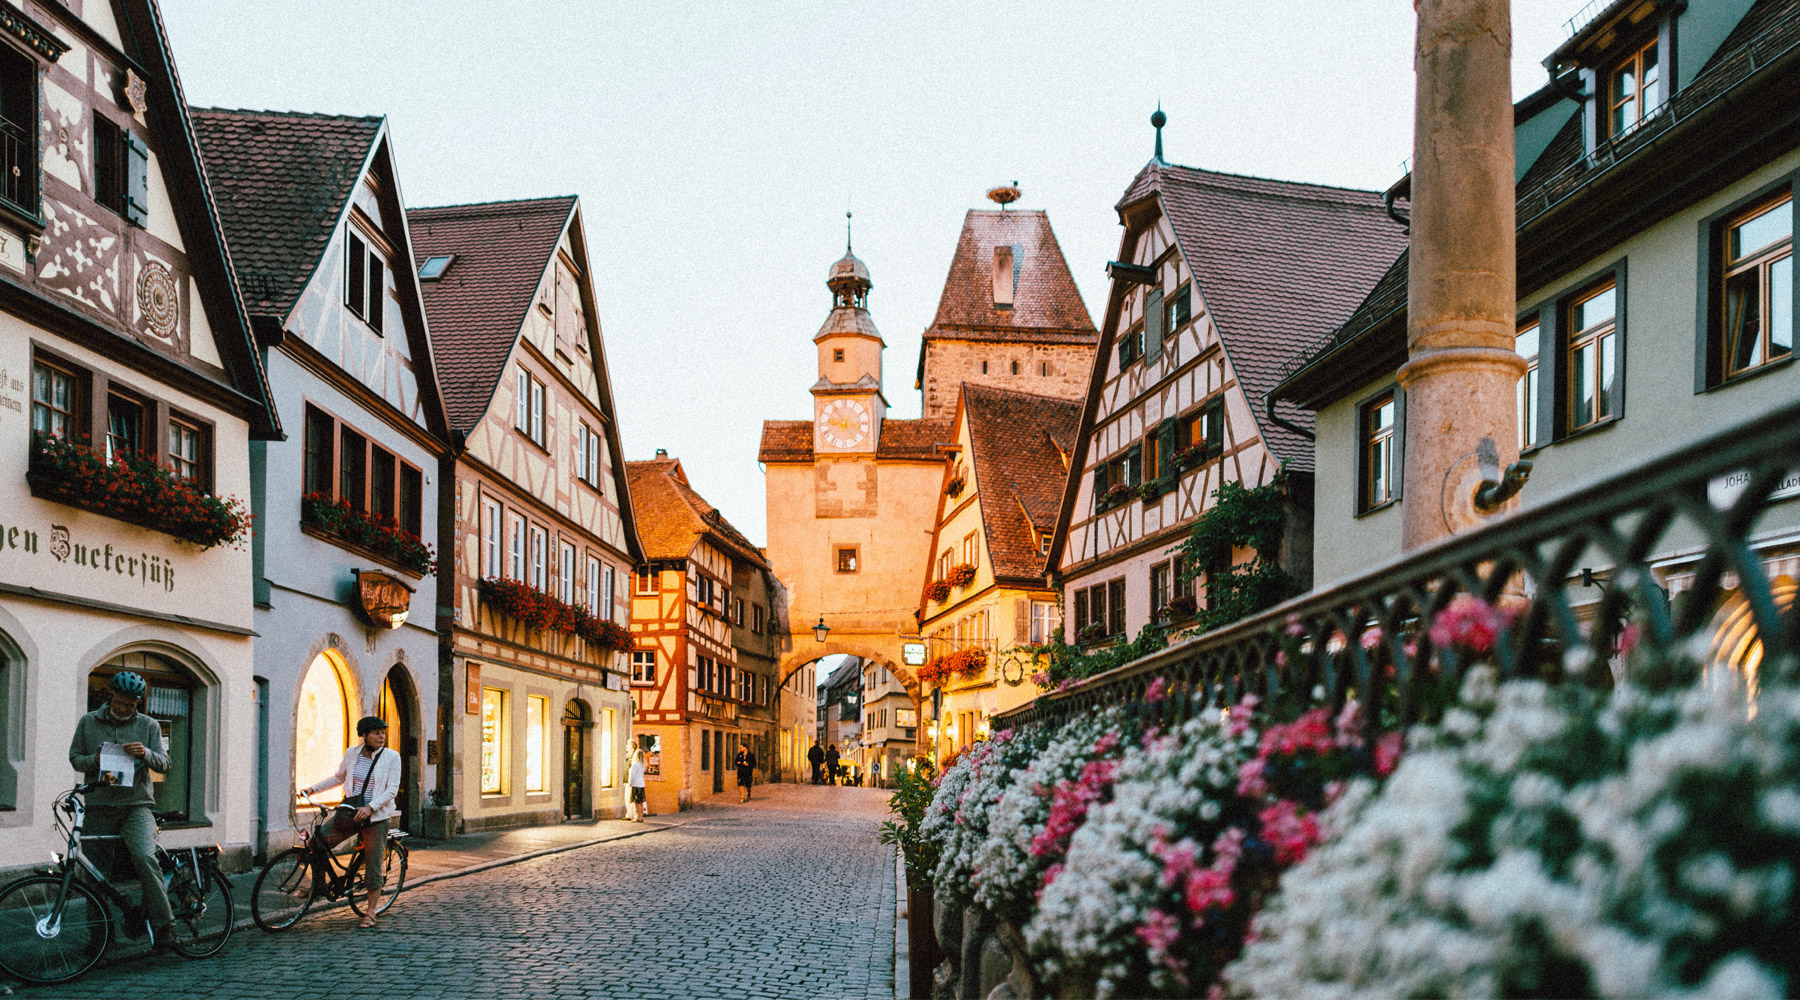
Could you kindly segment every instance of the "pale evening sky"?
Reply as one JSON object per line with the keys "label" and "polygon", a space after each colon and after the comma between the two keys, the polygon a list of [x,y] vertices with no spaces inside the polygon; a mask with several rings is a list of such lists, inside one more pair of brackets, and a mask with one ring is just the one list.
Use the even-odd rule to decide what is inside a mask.
{"label": "pale evening sky", "polygon": [[[913,385],[921,333],[931,322],[966,209],[983,207],[986,188],[1016,180],[1025,193],[1019,207],[1047,210],[1085,301],[1098,323],[1120,234],[1112,205],[1153,151],[1149,114],[1162,101],[1168,161],[1208,169],[1379,190],[1394,182],[1410,152],[1412,5],[1401,0],[1200,0],[1160,5],[1097,3],[732,3],[468,2],[164,0],[164,11],[189,101],[197,105],[389,116],[406,203],[419,206],[576,193],[581,199],[626,458],[648,458],[659,447],[680,458],[697,489],[756,541],[766,538],[762,476],[755,457],[763,418],[811,418],[812,338],[828,311],[825,269],[843,253],[846,201],[855,207],[855,250],[872,271],[871,314],[886,339],[884,386],[892,417],[917,417],[921,400]],[[1514,0],[1515,99],[1545,82],[1541,63],[1584,0]]]}

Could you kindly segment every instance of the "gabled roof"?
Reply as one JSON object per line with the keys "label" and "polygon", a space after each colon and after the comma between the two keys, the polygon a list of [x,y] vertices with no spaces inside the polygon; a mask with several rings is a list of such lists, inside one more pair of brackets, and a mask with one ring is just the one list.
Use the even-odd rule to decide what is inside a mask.
{"label": "gabled roof", "polygon": [[1055,528],[1068,476],[1067,456],[1073,453],[1081,416],[1082,402],[972,384],[963,387],[960,404],[970,441],[970,459],[991,567],[996,577],[1042,582],[1045,559],[1038,539]]}
{"label": "gabled roof", "polygon": [[[924,339],[1004,339],[1010,342],[1094,343],[1098,335],[1046,215],[1042,210],[997,211],[968,210],[935,318]],[[997,246],[1018,246],[1014,259],[1016,290],[1011,308],[997,308],[994,303],[993,271]]]}
{"label": "gabled roof", "polygon": [[540,282],[578,201],[573,195],[550,198],[411,209],[407,212],[416,261],[453,253],[455,261],[441,279],[421,285],[435,354],[441,371],[444,402],[453,429],[466,432],[482,419],[524,323]]}
{"label": "gabled roof", "polygon": [[[951,419],[908,419],[886,418],[882,422],[876,455],[877,460],[912,460],[935,461],[940,457],[937,446],[953,442]],[[764,463],[811,463],[814,459],[813,444],[814,432],[813,422],[805,420],[764,420],[758,461]]]}
{"label": "gabled roof", "polygon": [[645,559],[661,560],[688,558],[697,542],[704,538],[763,569],[769,567],[760,549],[725,519],[719,511],[692,489],[677,458],[625,462]]}
{"label": "gabled roof", "polygon": [[[1120,208],[1154,197],[1169,220],[1179,249],[1193,275],[1197,292],[1214,318],[1225,353],[1257,419],[1261,436],[1276,454],[1298,469],[1311,469],[1311,443],[1302,435],[1267,420],[1262,397],[1280,381],[1284,364],[1341,325],[1407,244],[1406,231],[1387,215],[1378,192],[1281,181],[1150,162],[1133,181],[1120,203]],[[1284,418],[1310,429],[1312,414],[1295,409]]]}
{"label": "gabled roof", "polygon": [[246,307],[251,314],[285,320],[315,271],[382,129],[383,118],[193,107],[190,112],[238,274]]}

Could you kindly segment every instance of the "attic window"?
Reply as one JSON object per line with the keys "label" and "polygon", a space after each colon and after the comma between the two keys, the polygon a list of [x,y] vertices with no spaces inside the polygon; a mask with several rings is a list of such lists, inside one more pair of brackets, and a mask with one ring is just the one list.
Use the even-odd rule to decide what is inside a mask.
{"label": "attic window", "polygon": [[1017,246],[1003,245],[994,247],[993,288],[994,308],[999,309],[1011,309],[1014,304],[1019,266],[1022,257]]}
{"label": "attic window", "polygon": [[1663,90],[1658,55],[1659,40],[1653,36],[1648,43],[1622,60],[1611,72],[1608,93],[1610,113],[1610,136],[1623,135],[1661,107]]}
{"label": "attic window", "polygon": [[454,259],[454,254],[429,257],[419,269],[418,276],[421,281],[436,281],[442,278]]}

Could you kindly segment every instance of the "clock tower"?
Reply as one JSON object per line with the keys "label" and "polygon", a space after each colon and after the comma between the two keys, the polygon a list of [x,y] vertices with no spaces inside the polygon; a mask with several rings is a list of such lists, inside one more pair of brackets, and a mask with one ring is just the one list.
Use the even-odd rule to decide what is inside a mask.
{"label": "clock tower", "polygon": [[866,265],[851,252],[847,242],[846,254],[831,266],[826,282],[833,295],[833,308],[814,339],[817,353],[819,378],[811,390],[815,398],[814,447],[816,454],[871,455],[877,450],[887,403],[881,392],[883,341],[867,310],[867,296],[872,285]]}

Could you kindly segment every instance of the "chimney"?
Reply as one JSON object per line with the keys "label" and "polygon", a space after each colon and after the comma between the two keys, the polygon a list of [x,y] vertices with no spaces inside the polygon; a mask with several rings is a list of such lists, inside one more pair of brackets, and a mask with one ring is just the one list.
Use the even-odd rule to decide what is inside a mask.
{"label": "chimney", "polygon": [[666,449],[662,448],[655,449],[655,458],[660,459],[664,459],[668,458],[668,453]]}

